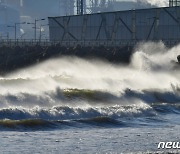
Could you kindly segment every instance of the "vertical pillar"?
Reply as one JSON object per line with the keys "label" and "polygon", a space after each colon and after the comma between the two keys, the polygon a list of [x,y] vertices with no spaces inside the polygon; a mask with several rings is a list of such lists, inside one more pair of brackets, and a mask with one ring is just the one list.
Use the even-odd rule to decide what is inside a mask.
{"label": "vertical pillar", "polygon": [[84,0],[83,8],[84,6],[83,10],[84,14],[88,13],[86,12],[87,8],[86,3],[87,5],[86,0]]}
{"label": "vertical pillar", "polygon": [[135,40],[136,38],[136,13],[134,9],[132,12],[132,40]]}
{"label": "vertical pillar", "polygon": [[35,42],[36,40],[36,32],[37,24],[37,20],[35,18],[35,35],[34,33],[35,37]]}
{"label": "vertical pillar", "polygon": [[84,11],[84,0],[77,0],[77,14],[79,15],[83,15]]}
{"label": "vertical pillar", "polygon": [[87,27],[88,16],[86,15],[84,15],[83,19],[82,32],[81,40],[84,41],[85,41],[85,37],[86,33],[85,35]]}
{"label": "vertical pillar", "polygon": [[169,0],[169,7],[173,7],[173,3],[175,3],[173,1],[175,0]]}
{"label": "vertical pillar", "polygon": [[[69,40],[70,39],[68,33],[68,21],[67,17],[63,17],[64,30],[64,34],[65,40]],[[69,18],[70,18],[70,17],[69,16]]]}
{"label": "vertical pillar", "polygon": [[159,24],[160,10],[158,9],[156,10],[155,11],[155,20],[154,33],[154,39],[158,39],[158,28]]}
{"label": "vertical pillar", "polygon": [[17,28],[17,24],[15,22],[15,28],[14,26],[15,30],[15,43],[16,41],[16,34]]}
{"label": "vertical pillar", "polygon": [[83,15],[83,14],[84,10],[83,12],[84,8],[84,5],[83,0],[81,0],[81,10],[80,14]]}

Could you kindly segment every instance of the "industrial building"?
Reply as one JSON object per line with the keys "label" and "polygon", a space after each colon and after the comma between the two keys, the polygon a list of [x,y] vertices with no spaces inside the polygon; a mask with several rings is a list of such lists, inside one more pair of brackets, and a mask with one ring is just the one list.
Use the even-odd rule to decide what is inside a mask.
{"label": "industrial building", "polygon": [[132,46],[138,42],[145,41],[157,41],[161,40],[168,45],[172,45],[180,42],[180,12],[179,1],[170,1],[170,7],[153,8],[122,11],[110,12],[104,13],[88,14],[71,16],[53,17],[49,17],[50,40],[69,46],[73,46],[79,44],[86,46],[92,45],[119,46],[132,45]]}
{"label": "industrial building", "polygon": [[[148,6],[148,4],[144,5],[141,2],[137,4],[134,0],[134,2],[130,1],[108,0],[52,0],[0,0],[0,4],[7,7],[12,9],[18,13],[19,19],[17,20],[13,20],[12,18],[13,23],[8,23],[5,25],[13,25],[16,23],[23,22],[34,23],[35,19],[38,19],[45,18],[48,16],[67,16],[77,14],[88,14],[104,12],[108,12],[118,10],[137,8],[144,8]],[[23,31],[23,32],[17,35],[18,39],[24,38],[30,39],[34,38],[34,30],[31,25],[18,25],[17,27],[17,31],[20,31],[20,27]],[[14,33],[12,28],[7,30],[8,29],[1,28],[1,31],[3,31],[3,33],[11,32],[9,36],[11,36],[9,38],[13,39],[14,37]],[[48,27],[47,26],[43,28],[44,30],[43,35],[43,39],[48,39],[49,37]],[[42,22],[38,22],[37,28],[38,26],[39,30],[41,25],[47,25],[46,21]],[[38,36],[41,35],[38,29]],[[0,19],[3,21],[3,18]],[[141,0],[136,0],[139,1]],[[13,14],[12,17],[14,16]]]}

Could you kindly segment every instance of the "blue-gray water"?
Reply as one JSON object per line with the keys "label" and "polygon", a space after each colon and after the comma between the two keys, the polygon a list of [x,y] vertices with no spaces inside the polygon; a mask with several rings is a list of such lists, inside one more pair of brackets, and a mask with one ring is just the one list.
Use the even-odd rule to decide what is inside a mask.
{"label": "blue-gray water", "polygon": [[[0,78],[0,132],[1,130],[0,140],[1,144],[0,151],[4,153],[102,153],[125,153],[132,152],[136,153],[165,152],[161,149],[157,148],[158,142],[180,142],[180,76],[179,67],[175,62],[180,50],[180,45],[170,49],[166,49],[162,43],[148,43],[138,47],[132,58],[131,63],[127,66],[117,65],[103,61],[97,60],[85,60],[74,57],[63,57],[47,61],[41,64],[20,70]],[[178,152],[178,150],[169,149],[170,152]]]}

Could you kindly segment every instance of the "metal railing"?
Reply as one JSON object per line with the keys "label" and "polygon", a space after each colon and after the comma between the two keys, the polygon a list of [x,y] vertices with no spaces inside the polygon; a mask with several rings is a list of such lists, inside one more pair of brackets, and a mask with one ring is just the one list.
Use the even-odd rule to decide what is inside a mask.
{"label": "metal railing", "polygon": [[[130,46],[134,46],[138,43],[143,42],[147,42],[143,40],[113,40],[115,41],[109,40],[101,40],[95,41],[91,40],[79,41],[58,41],[54,40],[53,42],[51,39],[51,41],[47,39],[43,40],[24,39],[19,40],[9,39],[3,39],[1,40],[0,41],[0,47],[5,46],[11,47],[20,46],[20,47],[27,46],[34,46],[38,45],[44,47],[46,47],[54,45],[58,45],[68,47],[74,47],[78,45],[82,46],[83,47],[89,46],[96,47],[100,46],[111,47],[117,47]],[[167,40],[162,40],[163,43],[167,46],[172,46],[180,43],[180,39],[178,40],[171,39]],[[152,40],[152,42],[158,42],[161,40]],[[151,43],[151,40],[147,41],[149,42],[150,41]]]}
{"label": "metal railing", "polygon": [[0,40],[0,46],[6,46],[11,47],[18,46],[22,47],[20,46],[33,46],[37,45],[44,46],[50,46],[51,44],[51,43],[48,39],[42,40],[25,39],[15,39],[17,40],[13,39],[4,39]]}
{"label": "metal railing", "polygon": [[147,40],[149,41],[143,40],[127,40],[129,39],[125,40],[125,39],[123,40],[97,40],[99,41],[93,40],[77,41],[51,41],[51,44],[55,44],[54,45],[58,44],[62,46],[71,47],[73,47],[79,45],[85,47],[89,46],[96,47],[100,46],[111,47],[117,47],[132,46],[132,47],[139,43],[154,42],[161,42],[165,44],[165,45],[171,47],[169,46],[173,46],[176,45],[180,43],[180,39],[172,39],[156,40],[157,39],[151,40]]}

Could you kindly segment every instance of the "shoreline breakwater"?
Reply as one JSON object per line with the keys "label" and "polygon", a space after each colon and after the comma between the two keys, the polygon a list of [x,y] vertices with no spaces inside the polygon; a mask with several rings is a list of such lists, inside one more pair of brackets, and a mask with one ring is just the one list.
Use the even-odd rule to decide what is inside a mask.
{"label": "shoreline breakwater", "polygon": [[76,56],[82,58],[92,58],[101,59],[116,63],[123,63],[128,64],[130,61],[131,56],[133,52],[133,47],[131,46],[117,47],[107,47],[103,46],[93,47],[89,46],[85,47],[78,45],[74,47],[68,47],[62,46],[59,44],[55,44],[57,45],[43,46],[38,45],[28,46],[13,46],[15,47],[4,46],[0,47],[0,74],[3,75],[10,72],[14,71],[18,69],[32,65],[48,59],[63,56]]}

